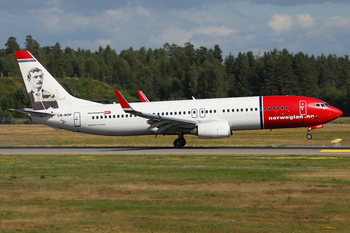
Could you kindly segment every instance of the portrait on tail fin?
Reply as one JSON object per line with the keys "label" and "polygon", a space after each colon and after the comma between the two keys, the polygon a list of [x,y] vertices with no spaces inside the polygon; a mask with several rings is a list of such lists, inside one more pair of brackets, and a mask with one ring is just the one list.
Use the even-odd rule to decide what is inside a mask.
{"label": "portrait on tail fin", "polygon": [[44,78],[44,74],[42,70],[37,67],[33,67],[35,68],[30,69],[27,76],[27,80],[30,84],[31,88],[31,90],[28,94],[33,108],[35,110],[42,110],[52,108],[57,108],[59,107],[54,93],[50,90],[48,91],[43,89]]}

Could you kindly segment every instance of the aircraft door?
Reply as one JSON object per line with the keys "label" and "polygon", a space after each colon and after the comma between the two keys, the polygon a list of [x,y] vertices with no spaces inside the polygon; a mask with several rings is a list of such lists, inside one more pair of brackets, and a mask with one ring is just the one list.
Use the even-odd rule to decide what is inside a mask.
{"label": "aircraft door", "polygon": [[192,118],[197,118],[197,113],[198,115],[197,110],[198,109],[192,109],[191,112]]}
{"label": "aircraft door", "polygon": [[299,100],[299,105],[300,115],[306,115],[307,113],[307,105],[305,100],[301,100],[300,102]]}
{"label": "aircraft door", "polygon": [[76,127],[80,127],[81,125],[81,123],[80,112],[75,112],[74,115],[74,126]]}

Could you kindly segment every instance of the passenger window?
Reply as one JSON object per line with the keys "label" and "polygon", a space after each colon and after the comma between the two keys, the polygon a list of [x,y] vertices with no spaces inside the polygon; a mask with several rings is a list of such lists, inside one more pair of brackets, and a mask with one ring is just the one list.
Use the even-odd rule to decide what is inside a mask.
{"label": "passenger window", "polygon": [[223,113],[225,113],[225,109],[223,109]]}
{"label": "passenger window", "polygon": [[232,109],[232,112],[234,112],[234,109]]}
{"label": "passenger window", "polygon": [[110,120],[112,116],[110,114],[109,116]]}
{"label": "passenger window", "polygon": [[94,119],[94,116],[92,116],[92,119]]}
{"label": "passenger window", "polygon": [[230,112],[229,108],[228,110],[227,108],[227,112]]}
{"label": "passenger window", "polygon": [[166,112],[166,115],[168,115],[168,112]]}
{"label": "passenger window", "polygon": [[170,112],[170,115],[172,115],[172,112]]}
{"label": "passenger window", "polygon": [[179,115],[181,115],[181,111],[180,110]]}
{"label": "passenger window", "polygon": [[273,107],[273,110],[275,110],[275,107]]}
{"label": "passenger window", "polygon": [[279,107],[277,107],[277,110],[279,110]]}
{"label": "passenger window", "polygon": [[126,113],[125,117],[127,118],[128,116]]}
{"label": "passenger window", "polygon": [[288,106],[286,106],[285,109],[288,110]]}
{"label": "passenger window", "polygon": [[216,113],[216,110],[214,110],[214,113]]}
{"label": "passenger window", "polygon": [[208,113],[208,110],[206,110],[206,113]]}
{"label": "passenger window", "polygon": [[124,118],[124,115],[122,113],[121,118]]}
{"label": "passenger window", "polygon": [[281,110],[284,110],[284,107],[282,105]]}
{"label": "passenger window", "polygon": [[177,115],[177,112],[174,112],[174,115]]}
{"label": "passenger window", "polygon": [[265,107],[264,110],[265,111],[268,109]]}
{"label": "passenger window", "polygon": [[191,114],[189,110],[188,113],[189,114]]}
{"label": "passenger window", "polygon": [[241,112],[243,112],[243,108],[241,108]]}
{"label": "passenger window", "polygon": [[162,116],[164,116],[164,112],[162,112]]}
{"label": "passenger window", "polygon": [[258,108],[255,108],[255,111],[258,111]]}
{"label": "passenger window", "polygon": [[212,110],[210,110],[210,113],[212,113]]}
{"label": "passenger window", "polygon": [[251,108],[250,111],[253,111],[253,108]]}
{"label": "passenger window", "polygon": [[113,115],[113,118],[115,118],[115,115]]}
{"label": "passenger window", "polygon": [[268,107],[269,112],[271,109],[271,107]]}
{"label": "passenger window", "polygon": [[239,112],[239,109],[237,109],[237,112]]}
{"label": "passenger window", "polygon": [[248,111],[248,108],[246,108],[246,111]]}

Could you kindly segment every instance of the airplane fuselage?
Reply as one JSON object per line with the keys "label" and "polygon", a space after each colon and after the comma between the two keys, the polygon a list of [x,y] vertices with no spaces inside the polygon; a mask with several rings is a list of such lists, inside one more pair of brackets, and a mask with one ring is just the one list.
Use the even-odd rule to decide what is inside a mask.
{"label": "airplane fuselage", "polygon": [[[322,107],[323,101],[314,98],[295,96],[258,96],[256,97],[245,97],[191,100],[169,101],[155,102],[135,103],[129,104],[134,108],[140,111],[162,117],[167,117],[188,120],[194,120],[200,123],[216,121],[229,121],[230,131],[282,128],[303,127],[308,127],[326,123],[338,117],[340,113],[336,111],[336,108],[326,105]],[[51,126],[51,127],[92,134],[118,136],[155,134],[155,129],[150,129],[146,119],[124,112],[119,104],[112,104],[98,105],[94,104],[80,107],[69,108],[65,109],[53,110],[54,116],[50,117],[34,116],[30,116],[33,121]],[[176,134],[177,132],[166,131],[168,132],[163,134]],[[189,133],[193,128],[189,128],[185,133]]]}

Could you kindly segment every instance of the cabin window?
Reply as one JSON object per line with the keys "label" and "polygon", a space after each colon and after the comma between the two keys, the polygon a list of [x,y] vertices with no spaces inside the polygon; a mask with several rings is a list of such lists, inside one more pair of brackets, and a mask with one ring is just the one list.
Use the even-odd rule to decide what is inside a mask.
{"label": "cabin window", "polygon": [[177,115],[177,112],[174,112],[174,115]]}
{"label": "cabin window", "polygon": [[281,110],[284,110],[284,107],[282,105]]}
{"label": "cabin window", "polygon": [[185,113],[187,112],[183,111],[183,115],[187,114]]}
{"label": "cabin window", "polygon": [[275,107],[271,108],[274,110],[275,110]]}
{"label": "cabin window", "polygon": [[258,111],[258,108],[255,108],[255,111]]}
{"label": "cabin window", "polygon": [[229,108],[228,110],[227,108],[227,112],[230,112]]}
{"label": "cabin window", "polygon": [[223,109],[223,113],[225,113],[225,109]]}
{"label": "cabin window", "polygon": [[271,109],[271,107],[268,107],[269,112]]}
{"label": "cabin window", "polygon": [[124,115],[122,113],[121,118],[124,118]]}
{"label": "cabin window", "polygon": [[288,106],[286,106],[285,109],[288,110]]}
{"label": "cabin window", "polygon": [[241,112],[243,112],[243,108],[241,108]]}
{"label": "cabin window", "polygon": [[191,114],[190,110],[189,112],[188,110],[188,114]]}
{"label": "cabin window", "polygon": [[216,110],[214,110],[214,113],[216,113]]}
{"label": "cabin window", "polygon": [[208,111],[211,113],[212,113],[212,110]]}
{"label": "cabin window", "polygon": [[232,109],[232,112],[234,112],[234,109]]}

